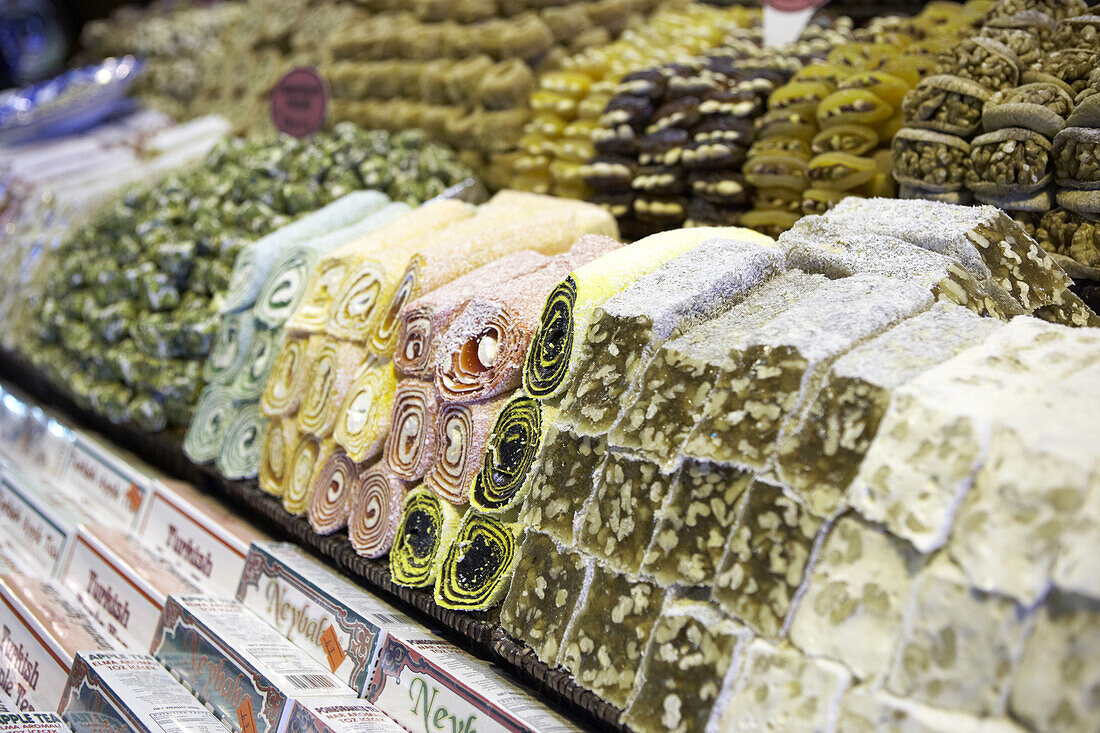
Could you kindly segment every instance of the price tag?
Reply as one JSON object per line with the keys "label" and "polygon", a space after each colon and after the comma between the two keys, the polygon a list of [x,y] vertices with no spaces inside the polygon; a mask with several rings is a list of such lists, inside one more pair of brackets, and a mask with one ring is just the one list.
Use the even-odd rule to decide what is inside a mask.
{"label": "price tag", "polygon": [[308,67],[301,67],[288,72],[270,92],[271,118],[275,127],[281,132],[300,138],[308,137],[321,129],[324,123],[327,111],[328,89],[324,81],[314,68]]}
{"label": "price tag", "polygon": [[245,695],[243,702],[238,706],[237,710],[239,726],[244,733],[257,733],[255,720],[251,698]]}
{"label": "price tag", "polygon": [[763,34],[765,47],[775,47],[797,40],[817,9],[828,0],[764,0],[763,17]]}
{"label": "price tag", "polygon": [[346,655],[335,632],[334,627],[330,624],[322,634],[322,646],[328,659],[330,670],[336,672],[346,659]]}

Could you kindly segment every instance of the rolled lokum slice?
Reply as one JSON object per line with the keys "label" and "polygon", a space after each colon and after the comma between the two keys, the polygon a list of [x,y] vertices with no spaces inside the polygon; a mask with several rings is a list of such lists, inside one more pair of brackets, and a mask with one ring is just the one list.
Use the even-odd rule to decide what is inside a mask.
{"label": "rolled lokum slice", "polygon": [[481,293],[493,293],[508,281],[542,268],[550,259],[532,250],[524,250],[498,259],[422,296],[405,307],[401,312],[398,338],[394,354],[394,364],[404,375],[430,380],[434,375],[436,348],[448,326],[469,299]]}
{"label": "rolled lokum slice", "polygon": [[[984,105],[990,98],[990,92],[978,83],[964,78],[948,75],[935,75],[923,79],[905,98],[902,107],[906,126],[910,128],[921,128],[951,135],[968,136],[977,131],[982,121]],[[1011,93],[1006,91],[998,94]]]}
{"label": "rolled lokum slice", "polygon": [[[957,709],[979,715],[1001,715],[1030,630],[1030,614],[1022,613],[1014,602],[1000,596],[975,592],[955,566],[941,557],[920,572],[908,607],[897,654],[886,679],[886,689],[897,696],[923,702],[934,707]],[[955,654],[944,656],[939,654],[944,638],[952,638]]]}
{"label": "rolled lokum slice", "polygon": [[454,200],[442,200],[424,205],[366,238],[347,245],[330,256],[344,261],[346,273],[335,297],[325,329],[330,336],[363,342],[369,338],[401,269],[407,265],[409,255],[417,247],[434,236],[440,236],[447,228],[472,216],[473,212],[468,205]]}
{"label": "rolled lokum slice", "polygon": [[216,463],[219,471],[224,477],[232,480],[249,479],[256,477],[260,464],[266,420],[255,403],[240,407],[227,429]]}
{"label": "rolled lokum slice", "polygon": [[962,187],[968,164],[969,145],[964,139],[951,135],[913,128],[904,128],[895,135],[892,143],[893,161],[893,176],[899,183],[927,190],[946,192],[955,191]]}
{"label": "rolled lokum slice", "polygon": [[326,342],[320,337],[291,337],[286,338],[272,367],[260,401],[261,409],[265,415],[272,417],[292,415],[296,413],[307,387],[312,361]]}
{"label": "rolled lokum slice", "polygon": [[658,234],[641,240],[633,245],[615,250],[577,269],[557,286],[546,299],[539,327],[526,356],[523,381],[526,394],[541,400],[559,400],[567,377],[575,370],[579,361],[582,343],[593,311],[601,302],[626,288],[639,277],[652,271],[662,264],[710,239],[723,236],[723,229],[700,228]]}
{"label": "rolled lokum slice", "polygon": [[743,335],[781,312],[794,301],[824,284],[827,278],[786,271],[754,289],[743,301],[726,313],[688,330],[684,335],[670,341],[659,349],[640,376],[638,396],[621,414],[608,434],[609,444],[635,451],[669,471],[677,462],[681,448],[698,420],[721,367],[727,360],[731,349]]}
{"label": "rolled lokum slice", "polygon": [[508,590],[517,559],[518,542],[524,526],[501,517],[483,515],[471,507],[466,512],[453,540],[440,561],[434,596],[435,601],[439,606],[453,610],[468,611],[485,610],[499,604]]}
{"label": "rolled lokum slice", "polygon": [[569,546],[574,544],[574,517],[592,492],[597,470],[601,465],[607,452],[607,440],[603,437],[580,436],[557,424],[550,424],[545,430],[542,450],[530,471],[529,490],[520,518],[524,524],[549,535],[559,543]]}
{"label": "rolled lokum slice", "polygon": [[397,279],[370,339],[370,347],[375,354],[384,355],[392,353],[396,344],[399,314],[405,305],[420,296],[506,254],[529,249],[545,254],[555,254],[567,251],[580,236],[590,233],[618,236],[615,220],[600,207],[591,204],[526,194],[521,197],[513,192],[509,198],[499,194],[466,224],[461,222],[435,241],[413,252],[403,274]]}
{"label": "rolled lokum slice", "polygon": [[427,488],[421,486],[410,490],[406,496],[389,555],[391,577],[396,584],[408,587],[429,587],[435,584],[442,558],[453,542],[462,521],[462,512],[453,505],[442,500]]}
{"label": "rolled lokum slice", "polygon": [[246,359],[241,368],[231,382],[226,385],[226,391],[234,400],[259,400],[264,392],[271,370],[279,354],[285,333],[281,329],[271,330],[257,328],[254,333]]}
{"label": "rolled lokum slice", "polygon": [[908,200],[860,199],[852,197],[843,201],[825,216],[828,222],[891,235],[915,245],[952,257],[978,279],[989,277],[1009,293],[1029,312],[1041,306],[1060,303],[1070,284],[1069,278],[1020,226],[1014,222],[1002,211],[992,207],[965,207],[937,202]]}
{"label": "rolled lokum slice", "polygon": [[340,447],[336,446],[319,469],[314,479],[314,484],[310,491],[310,498],[307,511],[307,518],[314,532],[320,535],[330,534],[342,528],[347,524],[349,500],[357,478],[359,467]]}
{"label": "rolled lokum slice", "polygon": [[[309,242],[309,246],[320,254],[316,265],[308,275],[308,279],[302,287],[298,302],[286,324],[288,330],[298,333],[320,333],[326,324],[336,297],[347,273],[347,265],[345,259],[328,257],[332,252],[340,250],[343,246],[361,239],[407,215],[412,210],[406,203],[394,202],[351,225]],[[284,298],[289,299],[292,281],[284,276],[282,284]],[[261,318],[265,307],[261,306],[257,309]]]}
{"label": "rolled lokum slice", "polygon": [[327,341],[317,352],[311,364],[306,388],[296,417],[299,431],[320,438],[327,438],[332,434],[337,418],[339,409],[343,404],[347,392],[359,368],[365,361],[364,350],[359,346],[343,342]]}
{"label": "rolled lokum slice", "polygon": [[869,520],[881,522],[891,533],[908,540],[923,553],[942,547],[951,530],[956,510],[988,455],[989,437],[995,427],[1048,383],[1069,376],[1096,357],[1100,339],[1089,329],[1072,329],[1047,324],[1037,319],[1018,317],[987,337],[984,341],[929,370],[896,389],[849,493],[849,502]]}
{"label": "rolled lokum slice", "polygon": [[222,313],[237,312],[249,307],[254,303],[270,272],[275,261],[284,248],[311,238],[318,237],[351,224],[387,204],[389,200],[385,194],[375,191],[358,191],[344,196],[330,204],[281,228],[241,250],[238,255],[222,307]]}
{"label": "rolled lokum slice", "polygon": [[355,461],[361,462],[373,457],[381,450],[388,431],[398,380],[391,361],[380,365],[368,359],[359,367],[346,391],[346,396],[337,413],[333,437]]}
{"label": "rolled lokum slice", "polygon": [[837,521],[825,539],[809,578],[806,593],[796,610],[790,628],[791,642],[805,653],[839,662],[861,679],[878,679],[887,671],[912,587],[917,555],[909,546],[882,531],[848,515]]}
{"label": "rolled lokum slice", "polygon": [[226,316],[203,367],[203,378],[207,383],[225,384],[240,370],[248,354],[253,333],[254,321],[250,311]]}
{"label": "rolled lokum slice", "polygon": [[947,304],[938,304],[931,309],[904,321],[838,359],[826,372],[819,391],[807,401],[805,409],[784,426],[776,453],[777,475],[817,516],[830,517],[842,506],[846,490],[856,475],[868,447],[874,439],[894,390],[911,379],[984,339],[999,327],[999,321],[979,318],[966,310]]}
{"label": "rolled lokum slice", "polygon": [[715,575],[713,597],[729,612],[760,634],[774,638],[779,637],[795,607],[798,589],[810,565],[816,536],[823,523],[796,500],[776,486],[756,480],[741,497],[735,520]]}
{"label": "rolled lokum slice", "polygon": [[745,238],[731,237],[707,243],[664,264],[594,309],[577,368],[567,383],[561,413],[576,432],[591,435],[606,433],[621,410],[637,389],[636,380],[655,350],[671,337],[734,306],[747,291],[777,273],[783,266],[782,256],[773,244],[760,237]]}
{"label": "rolled lokum slice", "polygon": [[471,299],[448,329],[438,348],[434,369],[435,383],[442,399],[449,401],[471,401],[494,397],[520,386],[524,359],[539,322],[542,306],[551,289],[569,272],[623,245],[610,237],[586,235],[577,240],[570,251],[556,256],[542,269],[503,284],[493,291]]}
{"label": "rolled lokum slice", "polygon": [[397,533],[407,493],[407,484],[389,475],[380,465],[376,465],[352,478],[351,491],[345,508],[349,539],[356,552],[364,557],[373,558],[381,557],[390,551]]}
{"label": "rolled lokum slice", "polygon": [[1067,730],[1086,730],[1100,710],[1088,691],[1094,688],[1100,674],[1097,663],[1100,644],[1097,628],[1095,599],[1086,599],[1066,594],[1056,594],[1048,599],[1038,614],[1034,630],[1026,644],[1009,701],[1010,710],[1015,717],[1035,729],[1050,729],[1062,727]]}
{"label": "rolled lokum slice", "polygon": [[298,438],[295,421],[291,419],[274,418],[268,421],[264,432],[258,478],[260,489],[279,498],[283,495],[287,470],[293,460],[293,450],[297,443]]}
{"label": "rolled lokum slice", "polygon": [[1100,398],[1092,388],[1100,374],[1100,365],[1092,365],[1051,385],[1012,413],[992,434],[985,463],[958,510],[956,525],[946,548],[972,585],[983,591],[1009,596],[1028,608],[1046,596],[1051,587],[1055,562],[1095,488],[1090,488],[1090,476],[1096,457],[1090,446],[1095,442]]}
{"label": "rolled lokum slice", "polygon": [[728,671],[750,640],[751,634],[745,627],[725,617],[711,604],[685,600],[668,600],[665,604],[652,632],[639,672],[640,678],[623,721],[640,733],[674,730],[703,730],[722,689]]}
{"label": "rolled lokum slice", "polygon": [[626,707],[633,688],[650,635],[664,602],[664,590],[658,586],[606,570],[597,564],[591,580],[563,642],[558,663],[570,672],[578,684],[597,693],[606,700],[619,707]]}
{"label": "rolled lokum slice", "polygon": [[214,460],[220,452],[227,431],[236,413],[233,401],[223,388],[211,384],[203,390],[183,444],[183,450],[191,460],[197,463],[204,463]]}
{"label": "rolled lokum slice", "polygon": [[631,457],[625,453],[611,452],[597,474],[593,491],[580,509],[577,518],[576,546],[598,558],[617,571],[636,577],[640,570],[667,496],[673,485],[679,486],[678,474],[663,474],[654,463]]}
{"label": "rolled lokum slice", "polygon": [[301,435],[292,451],[291,458],[284,481],[283,505],[288,513],[298,516],[304,515],[307,511],[312,490],[317,476],[336,446],[332,441],[324,441],[308,435]]}
{"label": "rolled lokum slice", "polygon": [[1073,97],[1059,85],[1049,82],[1035,82],[1000,91],[991,96],[981,111],[982,126],[988,132],[1004,128],[1015,127],[1028,129],[1052,139],[1066,123],[1066,119],[1073,109]]}
{"label": "rolled lokum slice", "polygon": [[514,637],[525,642],[534,650],[537,657],[551,667],[555,666],[568,625],[592,575],[593,564],[579,553],[560,547],[549,536],[527,528],[520,545],[519,556],[508,594],[503,602],[500,613],[501,626]]}
{"label": "rolled lokum slice", "polygon": [[436,424],[441,404],[431,382],[405,378],[398,383],[395,393],[388,434],[383,448],[383,462],[392,475],[408,482],[420,479],[434,460],[436,448]]}
{"label": "rolled lokum slice", "polygon": [[841,697],[851,682],[851,674],[842,665],[826,660],[806,656],[788,646],[777,646],[763,639],[754,639],[749,644],[736,676],[721,696],[721,702],[714,710],[707,729],[727,733],[739,730],[779,730],[804,733],[831,729],[838,713]]}
{"label": "rolled lokum slice", "polygon": [[445,403],[442,407],[436,427],[436,454],[434,462],[425,475],[424,484],[444,499],[458,505],[468,502],[475,478],[481,470],[486,453],[486,447],[489,436],[500,412],[512,399],[514,395],[510,394],[487,401],[469,404]]}
{"label": "rolled lokum slice", "polygon": [[1100,190],[1100,128],[1068,127],[1057,134],[1054,139],[1055,180],[1061,186],[1074,189],[1089,190]]}
{"label": "rolled lokum slice", "polygon": [[474,478],[469,495],[471,505],[479,511],[487,513],[500,513],[508,511],[522,502],[531,486],[532,468],[543,444],[549,424],[538,401],[521,394],[515,397],[500,409],[486,442],[481,468]]}
{"label": "rolled lokum slice", "polygon": [[827,283],[757,329],[752,329],[730,344],[727,359],[717,370],[718,385],[708,395],[701,418],[684,444],[684,454],[701,459],[731,462],[761,471],[772,454],[784,418],[798,408],[823,365],[852,348],[855,344],[932,305],[932,295],[918,284],[878,276],[861,274]]}
{"label": "rolled lokum slice", "polygon": [[977,194],[1004,195],[1018,195],[1034,193],[1045,186],[1051,179],[1052,173],[1050,142],[1040,134],[1021,128],[1004,128],[975,137],[970,144],[969,158],[970,164],[966,172],[965,181],[968,188]]}
{"label": "rolled lokum slice", "polygon": [[666,584],[706,586],[715,582],[715,574],[737,513],[737,504],[753,481],[753,475],[740,469],[693,461],[684,461],[665,500],[656,513],[654,532],[643,557],[642,574]]}

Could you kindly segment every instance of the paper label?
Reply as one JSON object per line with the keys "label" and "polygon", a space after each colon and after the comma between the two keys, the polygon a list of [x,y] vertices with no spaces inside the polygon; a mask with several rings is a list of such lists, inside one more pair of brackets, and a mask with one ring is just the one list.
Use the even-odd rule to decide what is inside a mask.
{"label": "paper label", "polygon": [[322,129],[327,111],[328,89],[322,77],[311,67],[301,67],[288,72],[270,92],[271,118],[276,129],[284,133],[300,138],[307,137]]}
{"label": "paper label", "polygon": [[357,588],[305,555],[296,546],[277,543],[265,543],[252,545],[236,598],[313,658],[357,691],[363,691],[368,684],[381,641],[389,629],[397,628],[423,631],[422,627],[383,601]]}
{"label": "paper label", "polygon": [[79,654],[74,662],[59,709],[76,733],[99,733],[103,731],[171,731],[175,733],[224,733],[225,728],[198,700],[177,683],[158,661],[150,655],[137,653],[93,652]]}
{"label": "paper label", "polygon": [[171,596],[167,602],[153,645],[153,654],[171,671],[189,684],[199,698],[230,720],[236,720],[244,705],[250,706],[256,733],[277,733],[284,714],[289,712],[288,701],[301,697],[343,695],[354,697],[354,692],[236,602],[201,596]]}
{"label": "paper label", "polygon": [[296,701],[291,713],[287,730],[315,733],[404,733],[404,729],[388,717],[368,701],[361,699],[316,699],[307,701]]}
{"label": "paper label", "polygon": [[384,643],[367,698],[386,714],[413,733],[438,733],[443,730],[459,733],[564,733],[581,730],[570,722],[552,712],[525,690],[505,679],[488,665],[461,651],[445,640],[427,637],[400,639],[390,634]]}
{"label": "paper label", "polygon": [[68,733],[70,729],[65,724],[57,713],[51,712],[31,712],[3,711],[0,706],[0,733]]}
{"label": "paper label", "polygon": [[195,509],[158,485],[149,499],[147,509],[136,532],[142,541],[198,588],[211,595],[226,598],[233,597],[244,568],[247,546],[235,538],[219,531],[219,525],[214,524]]}
{"label": "paper label", "polygon": [[40,628],[26,615],[26,610],[0,591],[0,689],[12,699],[20,710],[51,710],[57,708],[59,692],[64,688],[71,662],[49,644]]}
{"label": "paper label", "polygon": [[148,583],[141,582],[132,568],[128,568],[108,549],[88,536],[81,530],[77,534],[59,572],[60,581],[73,592],[96,621],[127,648],[137,650],[147,650],[153,638],[167,596]]}
{"label": "paper label", "polygon": [[59,486],[73,496],[91,498],[88,508],[98,522],[106,526],[127,529],[133,527],[151,487],[150,478],[136,471],[123,461],[112,456],[85,439],[78,437],[72,445],[67,462],[59,478]]}
{"label": "paper label", "polygon": [[800,36],[819,6],[826,4],[826,0],[764,0],[763,15],[763,39],[766,47],[775,47],[796,41]]}
{"label": "paper label", "polygon": [[18,485],[10,476],[0,477],[0,528],[12,540],[13,550],[18,551],[25,565],[37,575],[47,577],[51,575],[68,540],[75,528],[51,511],[31,492]]}

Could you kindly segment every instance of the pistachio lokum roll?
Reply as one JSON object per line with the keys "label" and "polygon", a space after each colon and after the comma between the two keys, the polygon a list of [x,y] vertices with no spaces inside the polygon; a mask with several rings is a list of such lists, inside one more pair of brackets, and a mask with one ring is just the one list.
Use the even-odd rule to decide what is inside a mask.
{"label": "pistachio lokum roll", "polygon": [[781,480],[818,516],[829,517],[841,507],[847,487],[855,477],[867,449],[875,437],[881,420],[895,389],[925,371],[979,342],[999,327],[999,321],[979,318],[966,310],[947,304],[939,304],[902,322],[843,356],[829,367],[819,390],[806,404],[805,409],[784,428],[777,451],[777,472]]}
{"label": "pistachio lokum roll", "polygon": [[409,303],[401,312],[398,338],[394,354],[394,364],[406,376],[429,379],[434,376],[436,350],[446,329],[467,301],[481,293],[493,294],[509,281],[539,269],[550,259],[532,250],[522,250],[491,262]]}
{"label": "pistachio lokum roll", "polygon": [[636,389],[636,381],[649,358],[669,337],[734,306],[747,291],[783,268],[783,254],[768,240],[756,235],[740,238],[737,229],[729,229],[725,237],[704,244],[667,262],[594,309],[577,369],[567,383],[562,405],[562,416],[578,433],[605,434]]}
{"label": "pistachio lokum roll", "polygon": [[357,553],[368,558],[380,557],[388,552],[392,546],[401,518],[408,486],[404,482],[389,475],[381,464],[377,464],[353,477],[344,511],[350,542]]}
{"label": "pistachio lokum roll", "polygon": [[710,239],[721,237],[726,233],[722,228],[699,228],[652,235],[630,246],[615,250],[577,269],[560,283],[546,299],[539,326],[526,356],[523,379],[524,388],[528,395],[541,400],[559,400],[565,383],[579,364],[582,343],[593,311],[601,302],[624,289],[639,277],[652,271],[664,263]]}
{"label": "pistachio lokum roll", "polygon": [[280,352],[284,334],[282,330],[270,330],[257,328],[254,332],[247,356],[241,367],[233,378],[226,386],[227,393],[235,400],[258,400],[263,394],[272,368]]}
{"label": "pistachio lokum roll", "polygon": [[825,363],[849,350],[860,341],[932,305],[931,293],[918,285],[874,275],[859,275],[826,283],[760,327],[752,329],[730,345],[726,360],[717,370],[717,384],[708,396],[698,424],[683,445],[685,454],[701,459],[728,462],[761,470],[773,452],[782,423],[805,399],[807,389]]}
{"label": "pistachio lokum roll", "polygon": [[404,273],[397,279],[371,338],[370,348],[377,355],[390,355],[395,348],[401,310],[422,294],[435,289],[489,262],[517,251],[529,249],[545,254],[556,254],[568,250],[579,237],[588,233],[616,236],[618,232],[614,218],[595,205],[536,196],[535,194],[499,194],[468,221],[459,223],[434,241],[412,253]]}
{"label": "pistachio lokum roll", "polygon": [[226,433],[236,413],[234,402],[224,389],[215,385],[210,385],[203,390],[183,444],[183,449],[190,459],[198,463],[205,463],[213,460],[218,456],[223,444]]}
{"label": "pistachio lokum roll", "polygon": [[500,614],[501,626],[514,637],[527,643],[535,652],[537,657],[549,666],[554,666],[561,650],[562,642],[573,613],[590,580],[593,564],[581,554],[561,547],[548,536],[527,528],[520,543],[519,556],[509,591],[503,602]]}
{"label": "pistachio lokum roll", "polygon": [[348,519],[349,505],[359,472],[359,467],[344,451],[341,447],[336,446],[316,473],[310,495],[307,513],[307,518],[314,532],[321,535],[330,534],[344,527]]}
{"label": "pistachio lokum roll", "polygon": [[584,235],[578,239],[569,251],[555,256],[543,268],[502,284],[491,292],[472,298],[447,330],[438,348],[434,371],[435,383],[442,399],[449,401],[469,401],[495,397],[520,386],[524,359],[538,323],[542,306],[548,293],[569,272],[623,245],[611,237],[599,235]]}
{"label": "pistachio lokum roll", "polygon": [[268,277],[275,260],[286,247],[320,236],[350,225],[388,203],[388,198],[382,193],[375,191],[358,191],[346,195],[330,204],[281,228],[241,250],[234,268],[221,311],[227,313],[243,310],[254,303]]}
{"label": "pistachio lokum roll", "polygon": [[440,562],[434,597],[437,604],[444,608],[467,611],[488,609],[500,603],[508,589],[517,560],[518,540],[524,526],[504,517],[482,515],[471,507],[466,512],[451,544],[447,549]]}
{"label": "pistachio lokum roll", "polygon": [[227,429],[216,462],[219,472],[225,477],[232,480],[249,479],[257,475],[261,459],[266,420],[255,403],[240,407]]}
{"label": "pistachio lokum roll", "polygon": [[268,421],[265,428],[259,466],[258,479],[259,485],[262,490],[274,496],[282,497],[287,470],[293,459],[293,451],[297,444],[297,434],[295,421],[291,419],[273,418]]}
{"label": "pistachio lokum roll", "polygon": [[427,238],[441,234],[448,227],[472,216],[471,206],[453,200],[444,200],[425,204],[369,236],[346,245],[328,256],[341,262],[346,267],[342,282],[335,296],[325,328],[326,333],[334,337],[363,341],[369,338],[396,279],[407,263],[409,254]]}
{"label": "pistachio lokum roll", "polygon": [[225,384],[238,372],[248,355],[254,328],[254,320],[250,311],[225,316],[217,337],[203,366],[203,379],[209,383]]}
{"label": "pistachio lokum roll", "polygon": [[342,405],[337,410],[333,438],[355,461],[361,462],[373,457],[379,452],[386,437],[398,381],[392,362],[380,364],[368,360],[363,362],[353,376]]}
{"label": "pistachio lokum roll", "polygon": [[443,557],[453,542],[463,518],[461,511],[450,503],[442,500],[427,488],[420,486],[409,491],[405,499],[400,518],[389,555],[391,577],[396,584],[408,587],[429,587],[435,584]]}
{"label": "pistachio lokum roll", "polygon": [[420,479],[434,460],[436,452],[436,425],[441,405],[432,382],[413,379],[403,379],[397,385],[394,398],[389,430],[383,449],[383,462],[392,475],[407,481],[414,481]]}

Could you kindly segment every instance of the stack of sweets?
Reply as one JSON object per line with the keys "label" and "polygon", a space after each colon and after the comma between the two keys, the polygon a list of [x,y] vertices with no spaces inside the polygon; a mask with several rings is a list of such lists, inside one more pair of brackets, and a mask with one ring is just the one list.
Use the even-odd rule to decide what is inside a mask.
{"label": "stack of sweets", "polygon": [[693,61],[678,60],[664,66],[632,72],[623,77],[599,118],[599,126],[591,133],[596,155],[582,169],[582,177],[597,201],[614,213],[628,239],[684,225],[715,226],[734,224],[740,213],[749,207],[752,190],[740,173],[753,137],[754,120],[762,113],[767,97],[806,61],[823,58],[828,49],[848,39],[850,22],[843,18],[834,29],[811,24],[798,41],[778,49],[764,49],[744,39],[737,39]]}
{"label": "stack of sweets", "polygon": [[[1032,672],[1012,683],[1023,657],[1044,644],[1057,659],[1075,658],[1069,636],[1097,617],[1086,601],[1067,617],[1065,594],[1095,594],[1083,573],[1078,545],[1095,458],[1074,458],[1073,498],[1060,508],[1050,491],[1067,469],[1016,470],[1018,461],[1035,460],[1063,437],[1051,456],[1072,455],[1091,408],[1085,399],[1063,425],[1053,415],[1095,371],[1096,335],[1018,314],[1088,313],[1070,297],[1065,276],[1016,223],[994,209],[899,201],[853,199],[774,241],[738,229],[712,230],[709,239],[627,281],[586,290],[595,263],[572,274],[568,297],[550,296],[525,369],[526,419],[543,437],[528,466],[499,464],[510,482],[474,489],[474,501],[503,499],[520,483],[522,533],[513,581],[499,613],[504,629],[618,708],[635,730],[734,730],[747,719],[762,728],[829,727],[828,720],[868,718],[872,728],[891,715],[927,720],[946,715],[964,728],[981,716],[1000,723],[1010,714],[1046,721],[1061,704],[1072,720],[1084,720],[1091,703],[1064,702],[1071,693],[1027,700]],[[923,666],[916,662],[946,629],[966,635],[967,643],[951,663]],[[1037,608],[1047,627],[1034,639],[1014,608]],[[516,436],[505,455],[518,456],[532,428],[490,434],[490,441]],[[1000,431],[1009,421],[1042,424],[1042,435]],[[1059,539],[1039,540],[1040,516],[1059,522]],[[1035,497],[1006,479],[1023,475]]]}
{"label": "stack of sweets", "polygon": [[[689,58],[712,49],[733,37],[758,38],[758,32],[748,29],[759,21],[758,11],[736,6],[720,9],[697,3],[682,5],[668,3],[660,8],[644,23],[628,29],[619,39],[609,44],[592,46],[562,60],[559,68],[545,71],[538,77],[536,89],[528,101],[531,117],[525,125],[516,150],[495,156],[488,180],[526,190],[573,198],[589,198],[590,192],[585,184],[582,167],[595,153],[592,136],[599,124],[598,120],[621,79],[628,74],[653,65]],[[585,28],[579,26],[569,31],[583,37]]]}

